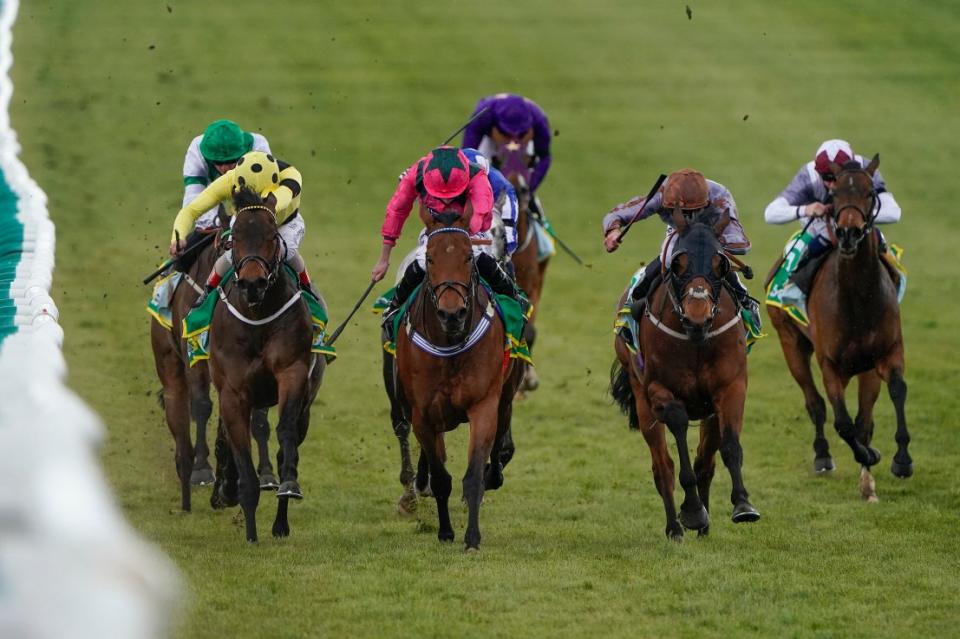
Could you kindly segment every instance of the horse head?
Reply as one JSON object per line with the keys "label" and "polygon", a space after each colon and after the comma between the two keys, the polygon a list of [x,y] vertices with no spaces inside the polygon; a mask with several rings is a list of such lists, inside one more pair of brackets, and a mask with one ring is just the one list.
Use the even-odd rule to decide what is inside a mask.
{"label": "horse head", "polygon": [[268,290],[278,278],[283,257],[282,241],[278,232],[275,214],[271,200],[264,201],[253,191],[245,186],[234,193],[233,200],[236,212],[232,232],[234,274],[244,302],[252,307],[259,305],[263,300]]}
{"label": "horse head", "polygon": [[455,339],[465,333],[471,312],[476,279],[476,273],[470,235],[460,219],[451,224],[440,226],[428,232],[425,257],[426,269],[425,287],[444,333],[450,338]]}
{"label": "horse head", "polygon": [[679,208],[673,214],[674,225],[679,235],[669,267],[669,277],[671,284],[668,291],[685,332],[692,341],[698,343],[705,340],[719,309],[719,297],[723,279],[730,270],[730,261],[724,254],[718,238],[729,221],[729,214],[725,213],[720,219],[715,221],[702,212],[692,217],[685,217]]}
{"label": "horse head", "polygon": [[833,215],[837,240],[841,257],[848,258],[855,254],[861,242],[869,233],[876,217],[878,197],[873,181],[873,176],[879,164],[879,154],[876,154],[866,168],[862,168],[857,161],[848,162],[841,167],[835,163],[831,163],[831,169],[836,177],[836,181],[833,194]]}

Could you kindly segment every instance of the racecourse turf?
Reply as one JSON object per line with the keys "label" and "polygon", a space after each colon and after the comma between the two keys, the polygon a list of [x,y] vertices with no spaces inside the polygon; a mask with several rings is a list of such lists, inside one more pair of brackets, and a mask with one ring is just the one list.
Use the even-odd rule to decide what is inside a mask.
{"label": "racecourse turf", "polygon": [[[46,192],[59,236],[53,295],[60,307],[71,386],[103,417],[108,432],[102,454],[106,474],[130,523],[174,558],[184,577],[184,607],[175,627],[179,637],[433,636],[854,637],[957,636],[960,508],[956,389],[960,386],[955,203],[960,6],[950,0],[869,2],[403,2],[47,2],[22,2],[14,34],[12,119],[30,172]],[[555,128],[554,163],[540,194],[560,236],[585,259],[583,268],[561,253],[549,264],[535,356],[543,387],[514,409],[516,453],[501,491],[487,494],[481,513],[482,551],[462,553],[466,511],[454,507],[455,544],[439,544],[434,503],[424,500],[415,518],[396,515],[398,456],[381,383],[377,320],[364,310],[349,324],[317,400],[300,468],[306,500],[291,506],[292,536],[279,542],[268,535],[275,499],[261,496],[259,545],[247,545],[234,513],[209,509],[209,488],[195,489],[193,514],[180,514],[171,438],[158,408],[142,277],[162,258],[182,192],[180,169],[187,142],[214,118],[227,117],[267,135],[277,155],[302,169],[307,232],[302,250],[338,324],[362,292],[379,249],[382,212],[402,169],[461,125],[479,97],[499,91],[520,92],[539,101]],[[656,218],[636,227],[619,253],[602,251],[599,220],[611,206],[648,189],[657,174],[690,165],[730,187],[752,242],[753,294],[793,227],[765,226],[762,209],[828,137],[846,137],[862,154],[882,153],[881,169],[905,213],[887,236],[905,247],[909,281],[903,312],[914,478],[897,481],[887,470],[895,448],[893,410],[885,390],[878,401],[876,443],[885,457],[875,471],[880,504],[861,503],[853,455],[827,425],[838,469],[830,475],[812,475],[812,429],[774,334],[757,345],[749,358],[750,382],[743,437],[745,482],[763,520],[749,526],[730,523],[729,476],[718,460],[710,537],[668,543],[646,447],[607,397],[613,305],[637,264],[654,256],[664,229]],[[465,427],[448,437],[455,499],[465,464]],[[394,266],[416,236],[416,219],[409,221]]]}

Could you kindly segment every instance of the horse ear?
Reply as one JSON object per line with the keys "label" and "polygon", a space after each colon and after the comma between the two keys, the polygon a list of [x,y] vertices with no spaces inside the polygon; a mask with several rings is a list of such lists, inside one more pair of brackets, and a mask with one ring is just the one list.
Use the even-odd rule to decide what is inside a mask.
{"label": "horse ear", "polygon": [[880,157],[878,152],[873,157],[868,165],[865,169],[869,175],[873,176],[880,163]]}
{"label": "horse ear", "polygon": [[714,234],[718,237],[720,237],[725,229],[731,221],[730,212],[729,208],[727,208],[722,215],[713,228]]}
{"label": "horse ear", "polygon": [[842,166],[833,161],[830,161],[829,166],[832,174],[837,177],[842,170]]}
{"label": "horse ear", "polygon": [[687,224],[686,220],[683,215],[682,211],[678,205],[673,211],[671,215],[671,219],[674,227],[678,232],[682,232],[686,228]]}

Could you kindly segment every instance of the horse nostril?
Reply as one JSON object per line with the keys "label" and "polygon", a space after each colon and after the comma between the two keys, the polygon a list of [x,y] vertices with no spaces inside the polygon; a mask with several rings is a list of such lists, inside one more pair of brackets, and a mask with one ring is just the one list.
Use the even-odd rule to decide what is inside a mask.
{"label": "horse nostril", "polygon": [[458,321],[461,322],[465,320],[466,319],[467,311],[466,307],[462,307],[457,311],[456,316]]}

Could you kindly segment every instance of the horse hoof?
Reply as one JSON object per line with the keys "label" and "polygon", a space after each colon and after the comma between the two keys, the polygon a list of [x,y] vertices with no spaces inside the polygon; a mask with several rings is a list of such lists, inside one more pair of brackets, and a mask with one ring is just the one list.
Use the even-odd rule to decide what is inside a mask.
{"label": "horse hoof", "polygon": [[896,477],[903,479],[911,477],[913,473],[913,466],[911,461],[905,464],[898,463],[895,458],[891,463],[891,473]]}
{"label": "horse hoof", "polygon": [[682,542],[684,535],[683,527],[677,522],[673,522],[672,524],[668,525],[665,531],[668,540],[679,543]]}
{"label": "horse hoof", "polygon": [[260,489],[262,491],[277,490],[279,487],[279,483],[276,477],[271,473],[267,472],[259,475]]}
{"label": "horse hoof", "polygon": [[760,519],[760,513],[748,502],[742,502],[734,507],[732,518],[733,523],[744,523],[755,522]]}
{"label": "horse hoof", "polygon": [[407,516],[415,514],[418,506],[417,498],[415,494],[409,494],[405,493],[398,501],[396,506],[398,514],[403,516]]}
{"label": "horse hoof", "polygon": [[832,472],[836,468],[832,457],[817,457],[814,462],[814,473],[823,473]]}
{"label": "horse hoof", "polygon": [[272,529],[272,535],[276,538],[281,538],[289,536],[290,532],[289,523],[277,523],[275,522]]}
{"label": "horse hoof", "polygon": [[464,550],[465,554],[472,554],[479,553],[479,546],[474,547],[470,546],[466,546]]}
{"label": "horse hoof", "polygon": [[703,528],[698,530],[698,538],[700,538],[708,536],[710,528],[708,524],[707,526]]}
{"label": "horse hoof", "polygon": [[501,466],[495,470],[494,469],[489,462],[486,467],[484,484],[485,490],[497,490],[504,484],[504,477],[502,471],[502,466]]}
{"label": "horse hoof", "polygon": [[855,454],[856,461],[862,465],[869,468],[877,464],[881,458],[881,453],[877,449],[867,446],[866,449],[867,450],[866,459],[859,459]]}
{"label": "horse hoof", "polygon": [[193,486],[203,486],[213,484],[215,480],[213,471],[209,468],[203,468],[199,469],[196,469],[191,472],[190,483]]}
{"label": "horse hoof", "polygon": [[428,483],[423,489],[417,489],[418,494],[423,497],[433,497],[432,490]]}
{"label": "horse hoof", "polygon": [[699,511],[691,513],[685,511],[681,508],[679,519],[683,527],[690,530],[699,530],[709,526],[709,515],[706,509],[701,505]]}
{"label": "horse hoof", "polygon": [[286,497],[301,500],[304,498],[298,483],[292,480],[283,482],[279,487],[277,491],[277,498]]}
{"label": "horse hoof", "polygon": [[445,531],[442,530],[438,532],[438,540],[441,542],[452,542],[454,539],[454,534],[453,530]]}

